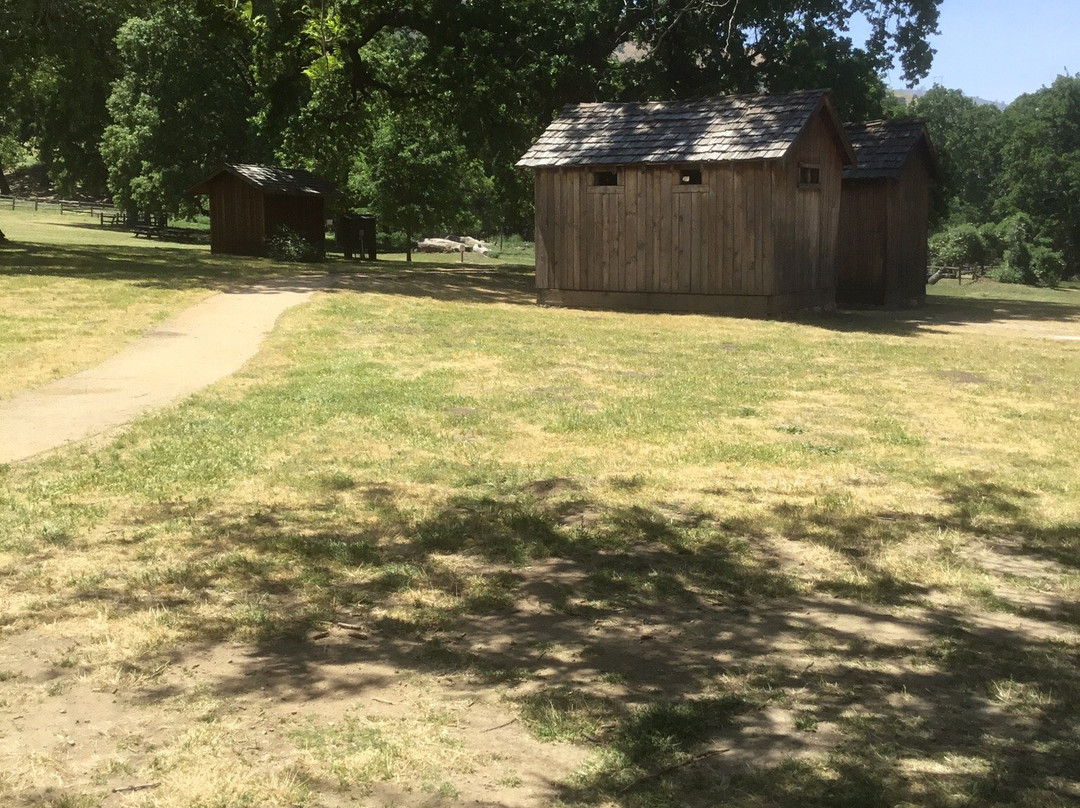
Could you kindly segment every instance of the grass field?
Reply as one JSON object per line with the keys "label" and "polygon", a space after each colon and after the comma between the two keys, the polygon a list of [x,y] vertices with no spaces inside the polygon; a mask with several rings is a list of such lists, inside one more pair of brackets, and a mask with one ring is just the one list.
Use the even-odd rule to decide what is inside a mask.
{"label": "grass field", "polygon": [[[475,805],[498,806],[1071,806],[1080,801],[1080,463],[1077,459],[1080,291],[1018,289],[990,283],[937,288],[918,312],[831,313],[784,321],[538,309],[526,265],[380,262],[353,266],[333,290],[283,317],[261,354],[238,375],[173,408],[141,419],[112,443],[0,468],[0,803],[22,806]],[[237,267],[199,251],[127,243],[121,272],[106,261],[121,245],[73,241],[0,254],[2,345],[81,342],[78,310],[45,307],[36,323],[9,316],[52,294],[81,289],[84,313],[113,323],[111,341],[79,355],[84,364],[139,328],[109,312],[132,304],[148,324],[216,287],[289,268],[257,261]],[[28,354],[42,368],[58,368],[55,347]],[[24,360],[4,353],[4,380]]]}

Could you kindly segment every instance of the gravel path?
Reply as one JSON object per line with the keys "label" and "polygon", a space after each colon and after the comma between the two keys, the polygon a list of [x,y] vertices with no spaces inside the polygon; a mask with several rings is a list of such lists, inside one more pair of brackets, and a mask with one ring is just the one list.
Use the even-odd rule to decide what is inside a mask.
{"label": "gravel path", "polygon": [[282,280],[213,295],[152,330],[112,358],[98,366],[0,403],[0,463],[11,463],[118,428],[144,412],[173,403],[239,370],[256,352],[282,312],[307,300],[314,292],[332,285],[333,280],[322,275]]}

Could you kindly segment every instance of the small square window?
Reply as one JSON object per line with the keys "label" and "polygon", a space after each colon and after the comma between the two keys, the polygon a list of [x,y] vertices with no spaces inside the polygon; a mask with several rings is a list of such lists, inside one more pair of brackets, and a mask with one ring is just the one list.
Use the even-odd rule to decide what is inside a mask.
{"label": "small square window", "polygon": [[593,182],[592,184],[597,187],[609,187],[618,186],[618,176],[616,171],[594,171],[592,174]]}
{"label": "small square window", "polygon": [[799,186],[803,188],[821,188],[821,170],[819,166],[802,164],[800,167]]}
{"label": "small square window", "polygon": [[702,185],[702,173],[700,169],[684,169],[680,171],[680,177],[679,182],[681,186],[692,185]]}

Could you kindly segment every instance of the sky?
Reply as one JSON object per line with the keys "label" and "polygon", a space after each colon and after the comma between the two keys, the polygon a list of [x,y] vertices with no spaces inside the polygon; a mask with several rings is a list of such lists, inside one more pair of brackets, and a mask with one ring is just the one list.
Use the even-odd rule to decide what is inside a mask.
{"label": "sky", "polygon": [[[940,8],[939,35],[932,37],[930,43],[937,51],[929,74],[921,86],[926,90],[935,83],[990,101],[1009,103],[1018,96],[1050,85],[1059,74],[1080,74],[1080,0],[943,0]],[[886,81],[892,88],[906,87],[898,71]]]}

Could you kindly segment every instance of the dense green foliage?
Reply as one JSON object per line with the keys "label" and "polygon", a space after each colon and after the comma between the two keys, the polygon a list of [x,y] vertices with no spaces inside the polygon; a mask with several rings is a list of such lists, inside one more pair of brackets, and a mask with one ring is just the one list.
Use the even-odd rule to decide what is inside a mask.
{"label": "dense green foliage", "polygon": [[173,212],[193,204],[185,192],[192,182],[232,156],[244,153],[250,93],[243,79],[244,40],[236,22],[215,6],[193,1],[164,6],[145,17],[132,17],[122,25],[116,37],[123,73],[114,83],[107,105],[112,122],[105,130],[101,149],[108,171],[108,186],[116,203],[132,210]]}
{"label": "dense green foliage", "polygon": [[484,192],[492,186],[478,161],[468,155],[451,124],[426,119],[421,110],[409,114],[389,113],[383,117],[374,133],[366,160],[361,160],[357,174],[358,197],[373,200],[372,207],[385,228],[392,230],[399,229],[405,233],[407,259],[411,261],[411,246],[414,236],[443,224],[456,226],[457,231],[475,230],[480,224],[470,211],[482,209]]}
{"label": "dense green foliage", "polygon": [[47,166],[55,186],[62,192],[71,193],[81,188],[100,189],[105,185],[105,169],[98,151],[102,133],[109,120],[105,104],[112,83],[120,74],[114,40],[120,25],[143,5],[129,0],[51,0],[6,0],[0,4],[0,165],[12,165],[23,155],[27,142]]}
{"label": "dense green foliage", "polygon": [[[831,86],[842,114],[852,119],[879,116],[889,97],[878,75],[897,61],[912,81],[927,74],[932,53],[926,38],[936,30],[939,0],[746,0],[734,4],[667,0],[645,3],[610,0],[333,0],[317,4],[294,0],[153,0],[137,4],[130,0],[9,0],[0,7],[0,166],[36,152],[62,192],[111,193],[121,204],[151,212],[183,213],[192,203],[184,191],[218,161],[278,162],[314,169],[348,190],[347,204],[399,216],[398,228],[448,229],[466,221],[483,232],[526,232],[531,226],[531,180],[513,163],[565,103],[607,99],[632,100]],[[429,172],[440,155],[453,162],[431,176],[456,187],[419,191],[404,177]],[[857,16],[871,23],[868,41],[853,43],[847,25]],[[410,160],[388,153],[386,143],[409,143]]]}
{"label": "dense green foliage", "polygon": [[944,175],[935,209],[942,230],[931,239],[931,251],[937,261],[946,265],[1004,263],[998,277],[1008,281],[1053,286],[1062,278],[1080,274],[1080,76],[1063,76],[1037,92],[1020,97],[1003,111],[964,96],[960,91],[936,87],[915,103],[913,112],[926,118],[941,158]]}

